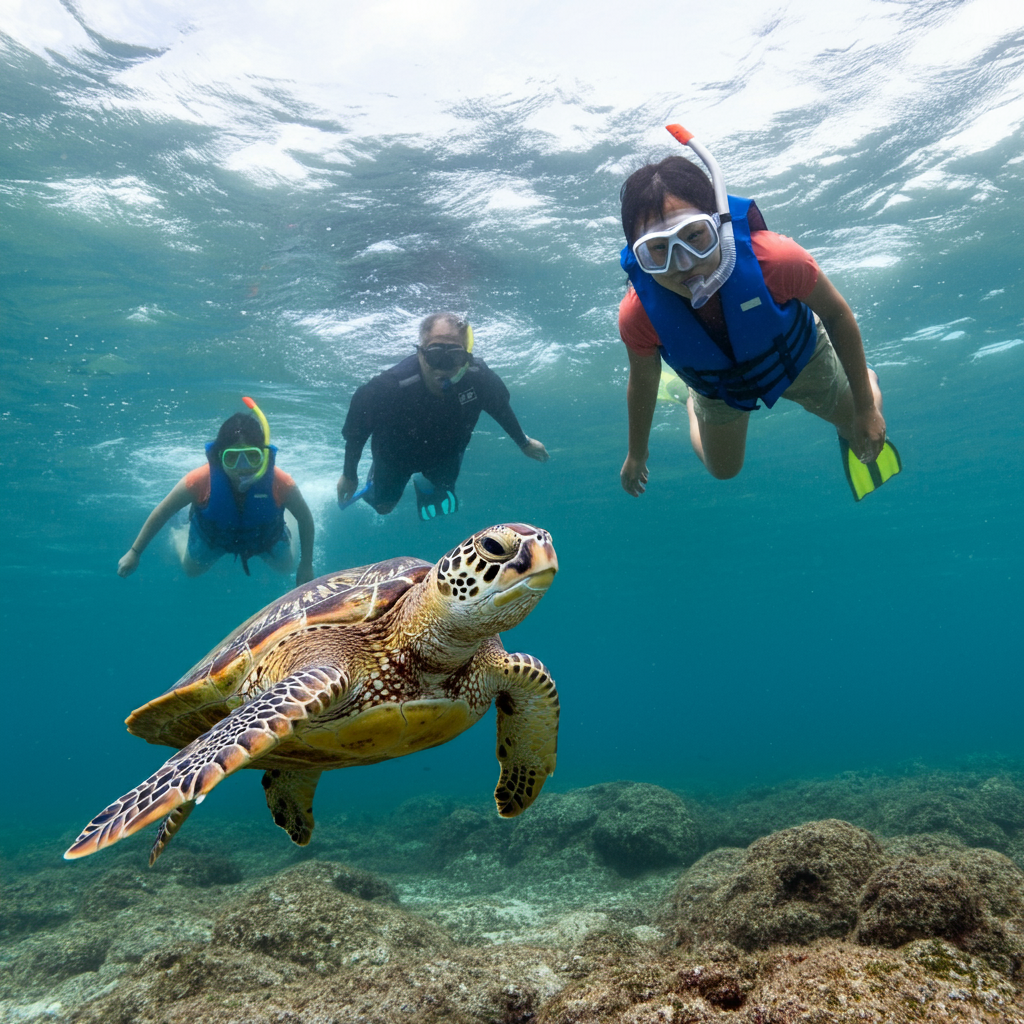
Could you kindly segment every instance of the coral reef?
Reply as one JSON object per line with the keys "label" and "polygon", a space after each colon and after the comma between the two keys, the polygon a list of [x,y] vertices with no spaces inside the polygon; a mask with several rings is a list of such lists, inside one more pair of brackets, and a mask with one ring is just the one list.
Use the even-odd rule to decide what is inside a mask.
{"label": "coral reef", "polygon": [[[765,796],[757,818],[780,826],[740,843],[753,821],[751,795],[700,802],[652,785],[620,782],[548,795],[515,821],[496,820],[490,808],[419,799],[380,819],[323,820],[313,847],[275,846],[272,826],[254,843],[256,823],[192,822],[152,871],[144,867],[144,844],[130,843],[71,866],[42,861],[41,851],[63,845],[22,843],[8,860],[0,919],[0,1021],[70,1024],[278,1024],[394,1024],[600,1024],[908,1024],[919,1021],[1024,1024],[1024,873],[1016,863],[1012,815],[1024,806],[1024,787],[1011,775],[927,776],[875,780],[857,777],[780,787]],[[828,793],[860,818],[791,821],[798,808],[825,802]],[[939,831],[894,834],[877,824],[934,824]],[[988,836],[1003,844],[1003,852],[975,845]]]}

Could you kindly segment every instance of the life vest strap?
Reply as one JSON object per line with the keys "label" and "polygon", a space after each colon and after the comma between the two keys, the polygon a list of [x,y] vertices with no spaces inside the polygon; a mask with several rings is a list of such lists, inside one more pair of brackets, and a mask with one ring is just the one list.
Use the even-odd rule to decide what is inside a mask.
{"label": "life vest strap", "polygon": [[770,392],[784,379],[792,383],[799,374],[800,360],[815,335],[813,315],[805,308],[805,315],[797,318],[787,332],[773,336],[770,349],[760,355],[720,370],[700,370],[694,367],[676,368],[680,376],[700,393],[713,398],[725,398],[726,394],[732,402],[750,403],[750,411],[757,408],[757,399]]}

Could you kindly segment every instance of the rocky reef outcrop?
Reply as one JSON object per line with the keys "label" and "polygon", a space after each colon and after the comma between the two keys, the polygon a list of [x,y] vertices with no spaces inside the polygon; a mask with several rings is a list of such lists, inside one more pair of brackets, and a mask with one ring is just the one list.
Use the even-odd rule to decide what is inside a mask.
{"label": "rocky reef outcrop", "polygon": [[713,855],[710,863],[691,869],[695,884],[689,884],[690,871],[684,874],[673,895],[669,921],[679,943],[727,941],[744,950],[765,949],[773,945],[805,944],[819,938],[843,938],[856,926],[858,901],[863,886],[888,860],[879,842],[869,832],[838,820],[824,820],[777,832],[754,842],[742,855],[728,859]]}
{"label": "rocky reef outcrop", "polygon": [[[918,1024],[1024,1024],[1024,882],[998,796],[1012,805],[1020,786],[998,780],[965,787],[984,823],[969,834],[1002,836],[1003,851],[971,845],[947,813],[938,832],[892,833],[828,816],[775,829],[749,842],[712,846],[723,836],[742,836],[748,803],[737,803],[731,823],[722,808],[641,783],[611,783],[550,795],[510,823],[481,808],[422,800],[389,819],[324,827],[320,849],[283,847],[253,850],[249,825],[199,824],[177,839],[152,872],[144,867],[142,846],[127,842],[77,865],[38,866],[26,855],[6,881],[0,911],[0,1021],[72,1024],[327,1024],[331,1022],[446,1024]],[[880,821],[900,818],[865,790],[861,805]],[[920,806],[921,790],[900,781],[905,806]],[[840,779],[839,791],[856,790],[850,779]]]}
{"label": "rocky reef outcrop", "polygon": [[1012,978],[1024,969],[1024,873],[1003,854],[931,837],[897,839],[892,846],[914,852],[894,856],[867,831],[833,818],[780,831],[753,843],[747,850],[721,850],[705,856],[680,876],[663,919],[680,946],[723,941],[750,952],[780,945],[808,945],[820,939],[847,939],[858,944],[894,948],[918,939],[941,939],[969,952],[983,954]]}

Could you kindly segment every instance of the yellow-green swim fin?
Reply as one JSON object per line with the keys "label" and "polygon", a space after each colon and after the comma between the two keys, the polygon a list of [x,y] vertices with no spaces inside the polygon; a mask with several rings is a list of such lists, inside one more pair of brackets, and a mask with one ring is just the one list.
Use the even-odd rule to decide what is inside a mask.
{"label": "yellow-green swim fin", "polygon": [[902,467],[900,456],[895,446],[888,439],[884,442],[883,447],[875,461],[867,464],[862,463],[853,452],[846,440],[840,437],[839,440],[845,474],[855,500],[859,501],[901,471]]}
{"label": "yellow-green swim fin", "polygon": [[686,405],[688,396],[688,389],[686,383],[669,367],[663,365],[659,385],[657,400],[674,402],[679,404]]}

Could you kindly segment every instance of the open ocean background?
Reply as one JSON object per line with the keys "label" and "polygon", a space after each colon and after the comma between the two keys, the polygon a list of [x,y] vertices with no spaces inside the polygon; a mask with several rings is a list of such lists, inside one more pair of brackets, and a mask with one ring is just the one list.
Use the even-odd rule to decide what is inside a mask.
{"label": "open ocean background", "polygon": [[[1024,16],[1007,0],[737,3],[718,13],[601,3],[308,3],[2,0],[0,14],[3,125],[0,395],[5,822],[28,837],[76,829],[157,767],[167,753],[126,734],[125,715],[171,685],[232,628],[288,588],[257,559],[250,579],[228,558],[200,580],[181,575],[166,530],[126,581],[115,569],[149,511],[203,455],[203,445],[249,393],[268,415],[281,466],[295,477],[316,517],[316,574],[408,553],[433,560],[472,532],[497,521],[530,521],[553,533],[562,569],[547,598],[505,644],[543,659],[557,680],[563,706],[556,791],[624,778],[694,793],[727,792],[801,777],[1022,761],[1021,592],[1024,196]],[[626,449],[626,353],[618,337],[618,186],[636,165],[680,151],[661,126],[679,120],[715,153],[733,193],[756,197],[769,225],[808,247],[857,313],[905,472],[859,505],[850,498],[832,430],[795,407],[754,414],[745,470],[732,482],[714,482],[691,454],[682,407],[658,407],[646,496],[630,499],[617,480]],[[528,461],[486,416],[466,454],[457,516],[421,524],[410,493],[386,520],[361,505],[341,513],[334,499],[346,406],[355,387],[410,352],[419,318],[445,307],[468,313],[479,353],[506,381],[524,429],[552,452],[548,465]],[[391,808],[417,793],[485,799],[497,780],[492,717],[443,748],[378,766],[328,775],[317,794],[317,816]],[[266,816],[258,775],[243,772],[204,803],[202,816]]]}

